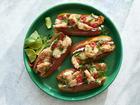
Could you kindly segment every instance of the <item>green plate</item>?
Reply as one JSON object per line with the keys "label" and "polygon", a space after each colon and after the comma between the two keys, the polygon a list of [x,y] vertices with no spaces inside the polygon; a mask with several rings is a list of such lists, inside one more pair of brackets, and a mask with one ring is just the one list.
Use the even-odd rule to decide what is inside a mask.
{"label": "green plate", "polygon": [[[75,101],[87,99],[92,97],[102,92],[113,82],[119,71],[122,60],[122,49],[121,40],[118,32],[114,25],[108,17],[101,12],[94,8],[90,6],[82,4],[76,3],[67,3],[69,4],[64,4],[58,5],[46,11],[37,18],[33,23],[29,29],[26,36],[27,38],[33,32],[36,30],[40,33],[38,34],[47,35],[53,33],[53,29],[48,30],[45,25],[45,17],[51,17],[53,25],[57,15],[60,13],[66,12],[73,13],[78,13],[87,14],[94,13],[98,15],[103,15],[105,18],[105,26],[107,26],[110,30],[111,34],[107,34],[112,37],[115,43],[116,47],[115,51],[111,54],[102,60],[106,62],[108,66],[107,71],[107,76],[108,76],[107,80],[102,87],[88,91],[84,92],[76,93],[69,94],[71,93],[63,93],[59,91],[57,85],[56,76],[63,70],[69,68],[73,67],[72,66],[70,59],[71,59],[70,55],[67,57],[61,67],[57,70],[48,78],[43,79],[33,72],[28,63],[28,59],[25,53],[26,52],[23,52],[24,56],[24,62],[27,70],[31,78],[36,85],[46,93],[56,98],[69,101]],[[73,43],[78,42],[87,38],[88,37],[72,37]]]}

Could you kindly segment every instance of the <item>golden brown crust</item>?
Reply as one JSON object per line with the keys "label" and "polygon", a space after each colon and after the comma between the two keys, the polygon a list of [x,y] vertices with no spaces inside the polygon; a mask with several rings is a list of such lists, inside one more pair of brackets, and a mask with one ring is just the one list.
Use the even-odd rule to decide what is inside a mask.
{"label": "golden brown crust", "polygon": [[79,92],[86,91],[93,89],[94,89],[101,86],[102,84],[101,85],[95,82],[93,82],[89,84],[85,84],[73,87],[69,88],[67,87],[63,87],[59,88],[60,90],[60,91],[64,92],[75,93]]}
{"label": "golden brown crust", "polygon": [[90,44],[91,42],[95,42],[101,40],[107,41],[111,41],[113,39],[109,36],[101,35],[103,36],[100,36],[89,38],[85,40],[79,42],[73,45],[71,49],[71,54],[76,50],[80,48],[85,46],[86,45]]}
{"label": "golden brown crust", "polygon": [[[79,28],[67,28],[69,27],[65,28],[59,27],[55,27],[56,30],[64,33],[67,35],[74,36],[93,36],[101,34],[101,30],[99,28],[100,25],[103,24],[104,20],[104,17],[102,16],[98,16],[98,18],[97,18],[95,23],[96,25],[97,26],[93,28],[95,29],[87,31],[78,29]],[[69,13],[62,13],[57,16],[57,17],[65,15],[65,16],[71,14]],[[80,14],[78,15],[89,16],[88,14],[87,14]]]}
{"label": "golden brown crust", "polygon": [[[38,73],[41,77],[46,77],[50,76],[53,72],[59,68],[59,67],[63,62],[65,58],[70,52],[71,47],[70,45],[67,49],[67,51],[63,54],[62,54],[60,58],[54,59],[53,58],[53,62],[51,68],[46,72],[44,72],[42,76],[41,74],[43,73]],[[35,68],[34,69],[35,71]]]}
{"label": "golden brown crust", "polygon": [[[98,16],[97,20],[96,18],[96,24],[97,22],[98,26],[102,24],[103,24],[104,20],[104,17],[102,16]],[[57,17],[65,15],[70,15],[72,13],[60,13],[60,15],[59,13]],[[88,16],[92,14],[90,14],[80,14],[78,15]]]}
{"label": "golden brown crust", "polygon": [[87,31],[75,29],[65,28],[56,28],[58,32],[59,31],[62,32],[70,36],[95,36],[101,34],[101,30],[100,32],[99,28],[94,28],[94,31]]}
{"label": "golden brown crust", "polygon": [[[62,71],[62,72],[57,75],[56,79],[59,80],[60,80],[64,73],[70,71],[78,71],[78,69],[72,68],[68,68],[70,69],[66,69]],[[97,67],[95,68],[99,69],[103,71],[106,71],[107,65],[104,63],[103,62],[101,66],[101,63],[92,63]],[[92,64],[91,63],[91,65],[92,65]]]}
{"label": "golden brown crust", "polygon": [[[33,66],[33,70],[37,73],[42,77],[47,77],[53,73],[54,71],[58,69],[58,68],[63,62],[65,58],[70,52],[71,46],[68,46],[66,51],[65,53],[61,55],[62,56],[58,58],[54,58],[52,55],[52,51],[51,47],[49,47],[45,49],[40,53],[35,61]],[[40,69],[36,70],[38,65],[42,65],[41,64],[47,67],[44,62],[45,59],[47,59],[49,63],[49,65],[46,71],[46,68],[42,66],[42,69],[40,66]],[[51,44],[58,36],[58,35],[62,34],[57,32],[56,33],[58,34],[53,35],[49,41]]]}
{"label": "golden brown crust", "polygon": [[[63,92],[74,93],[85,91],[86,91],[99,87],[103,85],[106,79],[106,77],[102,79],[101,82],[101,83],[96,82],[92,82],[88,84],[83,84],[78,86],[70,87],[61,87],[58,85],[59,90]],[[61,72],[56,78],[58,81],[61,81],[61,79],[64,73],[68,71],[76,71],[76,69],[72,68],[68,69],[67,69]],[[99,66],[97,62],[96,66]],[[104,69],[107,67],[103,68],[103,72],[104,70]]]}

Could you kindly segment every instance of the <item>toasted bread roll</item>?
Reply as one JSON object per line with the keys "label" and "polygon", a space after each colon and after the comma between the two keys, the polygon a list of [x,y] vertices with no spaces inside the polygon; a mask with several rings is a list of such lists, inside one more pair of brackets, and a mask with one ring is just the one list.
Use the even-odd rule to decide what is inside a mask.
{"label": "toasted bread roll", "polygon": [[58,89],[59,87],[60,91],[65,92],[73,93],[85,91],[93,89],[99,87],[103,85],[106,79],[105,73],[106,71],[106,64],[104,63],[99,63],[93,64],[94,63],[90,64],[84,65],[84,67],[80,69],[77,69],[79,70],[73,68],[67,69],[61,72],[57,77],[58,85]]}
{"label": "toasted bread roll", "polygon": [[56,19],[54,27],[55,29],[68,35],[86,36],[92,36],[97,35],[101,33],[102,29],[101,25],[102,25],[104,21],[104,17],[103,16],[99,16],[92,14],[86,15],[88,14],[79,14],[65,13],[61,13],[63,14],[59,14]]}
{"label": "toasted bread roll", "polygon": [[46,77],[50,75],[62,64],[65,57],[69,54],[71,46],[72,43],[71,38],[70,38],[62,33],[58,33],[60,34],[57,34],[57,36],[53,36],[50,40],[50,46],[44,49],[38,56],[34,64],[33,69],[36,72],[42,77]]}
{"label": "toasted bread roll", "polygon": [[102,36],[104,35],[101,36],[93,37],[83,41],[77,43],[73,45],[71,49],[72,59],[71,58],[72,63],[77,70],[79,68],[81,64],[85,64],[90,62],[93,61],[97,60],[109,54],[113,51],[114,51],[115,47],[115,45],[111,37],[109,36]]}

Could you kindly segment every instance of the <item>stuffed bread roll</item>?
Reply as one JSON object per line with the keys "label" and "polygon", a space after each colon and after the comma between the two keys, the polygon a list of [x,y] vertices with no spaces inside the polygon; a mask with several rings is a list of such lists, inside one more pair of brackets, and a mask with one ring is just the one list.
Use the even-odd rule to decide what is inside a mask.
{"label": "stuffed bread roll", "polygon": [[105,73],[106,71],[106,64],[104,63],[97,63],[95,64],[87,64],[83,67],[85,68],[80,69],[80,70],[72,68],[71,69],[67,69],[61,72],[57,77],[58,84],[58,88],[61,90],[59,91],[73,93],[84,91],[90,90],[101,86],[103,85],[106,79]]}
{"label": "stuffed bread roll", "polygon": [[66,13],[62,13],[58,15],[55,21],[55,23],[54,28],[61,32],[62,32],[68,35],[86,36],[92,36],[100,34],[103,28],[102,25],[104,21],[104,17],[103,16],[99,16],[92,14],[78,14]]}
{"label": "stuffed bread roll", "polygon": [[62,33],[57,33],[57,34],[53,36],[50,40],[50,43],[49,41],[50,46],[44,49],[38,56],[35,62],[33,67],[34,71],[40,75],[42,77],[46,77],[50,75],[62,64],[65,57],[69,54],[72,42],[71,38],[66,35],[65,35]]}
{"label": "stuffed bread roll", "polygon": [[109,54],[113,51],[114,51],[115,47],[115,45],[111,37],[109,36],[102,36],[104,35],[100,36],[94,37],[88,39],[75,44],[76,45],[73,45],[71,49],[72,59],[71,58],[72,63],[76,69],[80,68],[81,65],[97,60]]}

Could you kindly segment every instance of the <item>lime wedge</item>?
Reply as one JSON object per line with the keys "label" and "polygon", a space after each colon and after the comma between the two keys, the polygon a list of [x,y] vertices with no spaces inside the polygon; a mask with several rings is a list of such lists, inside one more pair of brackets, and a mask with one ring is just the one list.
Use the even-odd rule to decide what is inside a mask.
{"label": "lime wedge", "polygon": [[37,31],[34,31],[31,35],[31,36],[26,39],[25,42],[25,48],[29,47],[30,48],[36,50],[40,48],[41,48],[41,47],[43,43],[41,38]]}
{"label": "lime wedge", "polygon": [[36,57],[36,54],[34,50],[32,49],[25,49],[25,51],[29,59],[29,60],[31,63],[35,61]]}
{"label": "lime wedge", "polygon": [[51,18],[50,17],[46,17],[45,20],[47,28],[50,29],[52,25]]}
{"label": "lime wedge", "polygon": [[43,39],[39,38],[35,40],[35,42],[29,44],[29,48],[36,50],[40,48],[41,48],[42,44],[43,46],[42,40]]}

